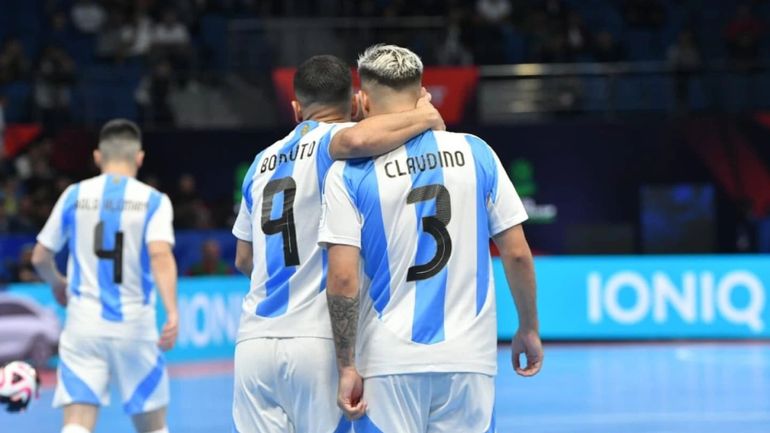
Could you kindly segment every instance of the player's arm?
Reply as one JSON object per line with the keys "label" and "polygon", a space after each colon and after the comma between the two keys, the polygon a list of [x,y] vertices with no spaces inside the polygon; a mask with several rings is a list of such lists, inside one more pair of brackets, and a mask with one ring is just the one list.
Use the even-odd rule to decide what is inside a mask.
{"label": "player's arm", "polygon": [[178,331],[177,281],[177,265],[172,250],[172,245],[164,241],[153,241],[148,243],[148,250],[153,277],[166,314],[166,321],[163,328],[159,342],[159,346],[164,350],[168,350],[172,348],[175,342]]}
{"label": "player's arm", "polygon": [[67,304],[67,287],[68,283],[65,276],[60,273],[55,262],[55,255],[64,245],[68,237],[67,231],[64,227],[63,217],[64,213],[74,211],[77,190],[70,186],[64,191],[55,204],[47,221],[37,238],[37,242],[33,250],[32,263],[42,280],[51,286],[56,300],[64,308]]}
{"label": "player's arm", "polygon": [[359,303],[360,296],[359,287],[359,248],[348,245],[330,245],[328,252],[327,298],[340,381],[338,392],[338,405],[349,419],[358,419],[366,413],[366,404],[362,398],[363,392],[363,383],[355,365],[355,350],[358,331]]}
{"label": "player's arm", "polygon": [[[532,376],[538,373],[542,365],[543,353],[539,335],[539,324],[536,303],[536,285],[533,258],[521,225],[519,224],[499,234],[493,238],[498,248],[511,294],[515,303],[519,320],[518,330],[514,340],[514,367],[517,373],[523,376]],[[524,369],[520,366],[519,353],[524,353],[527,359],[527,365]]]}
{"label": "player's arm", "polygon": [[419,99],[415,108],[406,112],[378,115],[367,118],[348,128],[342,130],[334,135],[330,144],[329,151],[333,159],[348,159],[374,156],[386,153],[400,146],[412,138],[429,129],[440,130],[446,130],[442,117],[434,106],[430,103],[431,95],[423,90],[423,96]]}
{"label": "player's arm", "polygon": [[66,277],[59,272],[55,262],[55,252],[38,242],[33,249],[32,258],[32,263],[41,279],[52,287],[55,299],[62,306],[67,306],[67,294],[66,296],[67,281]]}
{"label": "player's arm", "polygon": [[359,260],[362,219],[346,186],[346,182],[343,175],[345,164],[341,162],[335,162],[330,169],[324,187],[324,205],[319,232],[319,245],[328,248],[327,298],[338,368],[340,373],[337,400],[338,405],[349,419],[357,419],[365,414],[366,404],[363,399],[363,380],[355,367],[355,350],[358,331],[359,301]]}
{"label": "player's arm", "polygon": [[252,243],[239,239],[238,238],[236,249],[235,268],[245,276],[250,278],[253,270],[253,250]]}
{"label": "player's arm", "polygon": [[[489,231],[499,250],[507,281],[518,312],[519,327],[512,343],[512,360],[515,371],[521,376],[533,376],[540,371],[543,359],[543,351],[539,333],[539,325],[536,304],[536,287],[533,258],[521,224],[527,219],[526,211],[511,181],[497,156],[486,144],[473,136],[468,139],[479,153],[489,152],[485,161],[484,175],[476,181],[484,182],[489,195],[487,202],[487,208],[489,219]],[[527,363],[525,367],[521,367],[520,354],[526,355]]]}
{"label": "player's arm", "polygon": [[175,240],[173,228],[173,209],[170,201],[166,195],[162,195],[159,206],[148,222],[145,240],[148,250],[153,278],[166,314],[166,320],[163,326],[158,344],[164,351],[172,348],[177,338],[178,330],[177,283],[177,265],[172,250]]}

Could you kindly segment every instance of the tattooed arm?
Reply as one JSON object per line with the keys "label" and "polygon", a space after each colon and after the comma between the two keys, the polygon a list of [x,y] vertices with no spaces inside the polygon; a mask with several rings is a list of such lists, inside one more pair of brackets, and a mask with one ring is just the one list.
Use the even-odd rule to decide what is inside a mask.
{"label": "tattooed arm", "polygon": [[330,245],[328,252],[327,297],[334,340],[337,364],[340,374],[340,380],[338,392],[338,404],[349,419],[357,419],[364,415],[366,410],[366,403],[362,400],[363,390],[363,381],[355,366],[355,350],[358,327],[359,307],[359,248],[346,245]]}

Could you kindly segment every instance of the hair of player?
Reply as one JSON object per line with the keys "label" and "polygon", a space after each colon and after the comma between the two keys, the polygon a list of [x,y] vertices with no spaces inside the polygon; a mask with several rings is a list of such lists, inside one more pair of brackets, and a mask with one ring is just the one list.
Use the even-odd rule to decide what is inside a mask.
{"label": "hair of player", "polygon": [[108,122],[104,125],[100,132],[99,139],[99,150],[101,153],[103,162],[118,161],[134,163],[137,154],[142,150],[141,139],[141,130],[134,122],[124,119],[116,119]]}
{"label": "hair of player", "polygon": [[333,106],[346,107],[350,105],[352,94],[352,76],[350,66],[338,57],[330,55],[316,55],[308,59],[300,65],[294,76],[293,82],[296,98],[302,106],[306,107],[316,104],[327,106]]}
{"label": "hair of player", "polygon": [[398,90],[421,83],[423,71],[423,64],[419,56],[409,49],[394,45],[377,44],[370,47],[358,58],[358,71],[362,82],[374,82]]}

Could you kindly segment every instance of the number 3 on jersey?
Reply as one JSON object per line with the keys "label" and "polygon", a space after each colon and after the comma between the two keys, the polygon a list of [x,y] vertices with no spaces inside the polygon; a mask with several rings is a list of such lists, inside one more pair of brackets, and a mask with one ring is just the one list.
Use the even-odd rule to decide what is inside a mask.
{"label": "number 3 on jersey", "polygon": [[[284,260],[285,266],[296,266],[300,264],[297,243],[295,224],[293,212],[293,208],[296,190],[296,183],[292,177],[283,177],[285,178],[275,179],[268,182],[263,191],[263,197],[261,221],[261,226],[262,230],[265,235],[282,234],[283,240],[283,244]],[[279,193],[283,193],[283,198],[282,211],[280,216],[274,219],[272,218],[274,197]]]}
{"label": "number 3 on jersey", "polygon": [[436,199],[436,215],[422,217],[422,226],[424,231],[436,240],[436,254],[426,263],[409,267],[407,275],[407,281],[415,281],[427,279],[437,274],[445,267],[449,260],[452,252],[452,242],[446,227],[451,219],[451,203],[449,191],[442,184],[433,184],[416,188],[410,191],[407,197],[407,203],[411,204]]}

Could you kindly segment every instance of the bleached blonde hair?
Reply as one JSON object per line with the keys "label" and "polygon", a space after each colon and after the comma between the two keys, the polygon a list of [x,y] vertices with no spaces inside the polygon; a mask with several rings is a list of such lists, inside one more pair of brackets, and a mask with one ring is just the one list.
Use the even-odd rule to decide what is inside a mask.
{"label": "bleached blonde hair", "polygon": [[373,81],[379,84],[398,89],[421,82],[423,70],[423,64],[419,56],[409,49],[394,45],[377,44],[370,47],[358,58],[358,71],[362,81]]}

